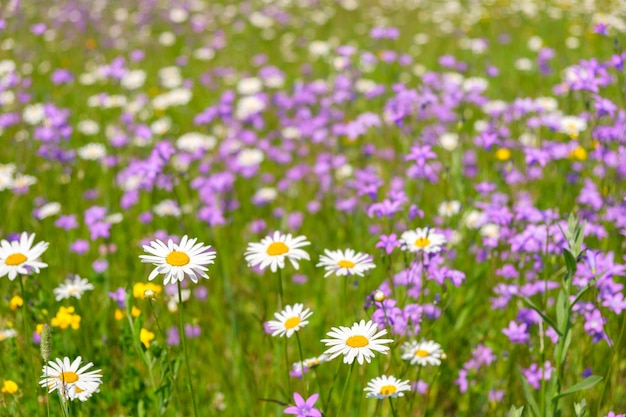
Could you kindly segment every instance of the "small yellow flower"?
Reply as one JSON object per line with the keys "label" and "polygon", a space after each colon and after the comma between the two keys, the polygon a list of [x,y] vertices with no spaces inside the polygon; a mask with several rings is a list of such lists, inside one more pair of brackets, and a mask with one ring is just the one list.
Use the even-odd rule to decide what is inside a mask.
{"label": "small yellow flower", "polygon": [[61,306],[57,314],[51,321],[51,325],[55,327],[59,327],[62,329],[66,329],[71,326],[75,330],[79,328],[80,326],[81,317],[73,312],[75,311],[74,307],[65,307]]}
{"label": "small yellow flower", "polygon": [[35,332],[40,335],[42,333],[44,324],[37,324],[36,327]]}
{"label": "small yellow flower", "polygon": [[131,313],[132,317],[136,318],[140,316],[141,312],[142,311],[134,306],[133,306],[131,310]]}
{"label": "small yellow flower", "polygon": [[143,298],[146,291],[151,290],[156,296],[162,292],[162,286],[160,285],[149,282],[150,283],[143,283],[139,282],[141,283],[136,283],[133,287],[133,297],[138,298]]}
{"label": "small yellow flower", "polygon": [[501,161],[505,161],[509,160],[511,156],[511,152],[509,149],[505,148],[499,148],[495,153],[496,160],[497,159]]}
{"label": "small yellow flower", "polygon": [[5,393],[7,393],[11,395],[15,394],[18,390],[19,388],[17,384],[14,381],[10,380],[5,380],[3,383],[2,387],[0,390],[0,392]]}
{"label": "small yellow flower", "polygon": [[121,309],[116,309],[114,315],[115,319],[119,321],[120,320],[122,320],[124,318],[124,314]]}
{"label": "small yellow flower", "polygon": [[142,328],[140,332],[140,340],[147,349],[150,347],[150,342],[155,339],[155,334],[151,332],[144,328]]}
{"label": "small yellow flower", "polygon": [[11,310],[16,310],[21,307],[23,306],[23,300],[20,296],[16,295],[12,297],[9,303]]}
{"label": "small yellow flower", "polygon": [[569,158],[581,161],[585,161],[587,158],[587,151],[582,147],[580,146],[575,147],[570,153]]}

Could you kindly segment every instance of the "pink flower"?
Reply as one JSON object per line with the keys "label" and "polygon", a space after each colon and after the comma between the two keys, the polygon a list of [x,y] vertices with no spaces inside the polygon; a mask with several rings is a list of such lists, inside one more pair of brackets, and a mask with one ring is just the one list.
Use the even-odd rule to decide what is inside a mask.
{"label": "pink flower", "polygon": [[305,401],[302,396],[298,393],[294,393],[293,397],[296,405],[287,407],[284,411],[285,414],[294,414],[300,417],[323,417],[320,411],[313,407],[319,396],[317,393],[312,395]]}

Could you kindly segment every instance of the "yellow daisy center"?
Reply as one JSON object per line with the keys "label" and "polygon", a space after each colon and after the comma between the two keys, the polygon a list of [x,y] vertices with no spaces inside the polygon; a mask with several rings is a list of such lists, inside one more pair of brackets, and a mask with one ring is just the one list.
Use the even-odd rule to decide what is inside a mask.
{"label": "yellow daisy center", "polygon": [[360,335],[356,335],[347,338],[346,343],[349,347],[354,348],[359,348],[367,346],[369,344],[369,340],[364,336]]}
{"label": "yellow daisy center", "polygon": [[189,256],[186,253],[178,251],[172,251],[166,258],[166,262],[172,266],[178,266],[176,267],[183,266],[189,264],[190,260]]}
{"label": "yellow daisy center", "polygon": [[344,259],[345,260],[341,260],[338,262],[338,266],[341,268],[347,268],[349,269],[354,267],[355,265],[355,263]]}
{"label": "yellow daisy center", "polygon": [[6,265],[10,266],[14,266],[19,265],[23,263],[28,259],[24,254],[20,253],[13,253],[7,257],[5,261]]}
{"label": "yellow daisy center", "polygon": [[298,326],[301,322],[301,321],[300,317],[296,316],[297,317],[292,317],[286,320],[284,324],[285,328],[288,329],[292,329]]}
{"label": "yellow daisy center", "polygon": [[430,240],[427,238],[429,237],[421,237],[417,239],[416,239],[414,243],[414,245],[420,248],[424,248],[430,245]]}
{"label": "yellow daisy center", "polygon": [[66,371],[59,375],[59,379],[63,382],[68,383],[72,383],[77,382],[79,378],[77,374],[73,372],[70,371]]}
{"label": "yellow daisy center", "polygon": [[394,385],[386,385],[382,387],[381,386],[380,393],[382,395],[390,395],[394,394],[397,390],[396,386]]}
{"label": "yellow daisy center", "polygon": [[421,349],[419,349],[414,352],[415,356],[422,357],[427,357],[429,354],[429,352],[425,350]]}
{"label": "yellow daisy center", "polygon": [[281,242],[272,242],[267,249],[267,255],[272,256],[277,256],[282,255],[288,252],[289,250],[288,246],[285,243]]}

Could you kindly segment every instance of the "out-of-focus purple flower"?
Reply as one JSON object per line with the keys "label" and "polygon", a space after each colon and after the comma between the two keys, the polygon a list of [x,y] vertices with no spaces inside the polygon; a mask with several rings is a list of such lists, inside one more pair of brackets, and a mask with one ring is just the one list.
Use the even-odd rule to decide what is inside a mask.
{"label": "out-of-focus purple flower", "polygon": [[179,332],[177,327],[173,326],[168,329],[166,333],[167,333],[167,338],[166,343],[170,346],[178,346],[180,343],[180,337]]}
{"label": "out-of-focus purple flower", "polygon": [[510,339],[512,343],[528,343],[529,339],[528,327],[526,323],[522,323],[519,325],[514,321],[510,321],[508,328],[502,329],[502,332]]}
{"label": "out-of-focus purple flower", "polygon": [[594,30],[594,33],[604,36],[608,36],[609,35],[608,30],[608,26],[606,23],[602,22],[598,22],[594,27],[593,32]]}
{"label": "out-of-focus purple flower", "polygon": [[76,219],[76,215],[71,214],[73,215],[63,215],[58,218],[55,222],[55,226],[58,228],[61,228],[67,231],[68,230],[76,229],[78,227],[78,223]]}
{"label": "out-of-focus purple flower", "polygon": [[109,265],[108,261],[105,259],[97,259],[92,263],[92,267],[95,272],[99,274],[104,272],[108,269]]}
{"label": "out-of-focus purple flower", "polygon": [[75,253],[81,255],[85,253],[89,250],[89,242],[85,240],[81,239],[77,239],[77,240],[73,242],[70,246],[70,250]]}
{"label": "out-of-focus purple flower", "polygon": [[200,336],[201,330],[199,326],[197,325],[185,324],[184,328],[185,336],[188,338],[196,338]]}
{"label": "out-of-focus purple flower", "polygon": [[389,235],[381,235],[379,242],[376,243],[375,247],[383,249],[388,255],[392,253],[395,247],[400,247],[401,243],[397,238],[397,234],[393,233]]}
{"label": "out-of-focus purple flower", "polygon": [[202,301],[206,300],[208,296],[208,289],[204,286],[201,285],[194,288],[193,293],[194,296],[197,300]]}
{"label": "out-of-focus purple flower", "polygon": [[553,369],[551,363],[547,360],[544,365],[543,369],[534,363],[528,368],[522,368],[522,372],[528,383],[532,387],[537,390],[540,388],[542,380],[547,381],[551,379],[551,373]]}
{"label": "out-of-focus purple flower", "polygon": [[125,309],[126,307],[126,293],[124,289],[125,288],[119,287],[114,291],[108,293],[108,296],[117,303],[120,309]]}

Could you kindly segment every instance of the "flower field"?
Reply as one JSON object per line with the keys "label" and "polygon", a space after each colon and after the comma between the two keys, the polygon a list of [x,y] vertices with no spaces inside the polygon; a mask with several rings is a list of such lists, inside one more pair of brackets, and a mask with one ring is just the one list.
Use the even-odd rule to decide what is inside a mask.
{"label": "flower field", "polygon": [[423,417],[452,416],[617,417],[626,415],[626,301],[623,296],[626,271],[626,3],[616,0],[276,0],[220,1],[196,0],[55,0],[48,2],[5,0],[0,11],[0,416],[128,417],[176,416]]}

